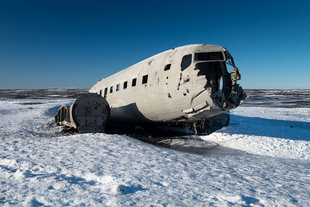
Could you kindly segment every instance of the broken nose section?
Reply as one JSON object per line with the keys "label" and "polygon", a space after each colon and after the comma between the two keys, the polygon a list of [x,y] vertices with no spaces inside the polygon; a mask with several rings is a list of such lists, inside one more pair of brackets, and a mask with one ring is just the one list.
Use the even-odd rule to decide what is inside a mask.
{"label": "broken nose section", "polygon": [[224,94],[228,94],[230,95],[226,97],[232,105],[233,109],[234,108],[238,106],[244,101],[246,100],[247,96],[240,85],[236,83],[238,82],[237,81],[241,79],[241,77],[240,70],[236,67],[234,65],[234,70],[230,73],[229,74],[230,77],[227,78],[231,80],[231,81],[229,85],[231,89],[230,92]]}
{"label": "broken nose section", "polygon": [[232,88],[229,98],[230,103],[233,105],[233,109],[234,108],[238,106],[243,102],[246,100],[247,96],[245,92],[243,91],[242,87],[238,84],[234,84],[232,87]]}
{"label": "broken nose section", "polygon": [[211,95],[212,99],[215,104],[216,105],[221,108],[231,110],[229,109],[235,108],[241,104],[247,97],[247,96],[240,85],[236,83],[238,82],[237,81],[241,79],[241,77],[240,70],[236,67],[234,65],[234,69],[232,72],[228,73],[222,73],[224,74],[223,79],[224,81],[222,90],[218,90],[212,94]]}
{"label": "broken nose section", "polygon": [[240,105],[247,97],[243,90],[241,86],[239,86],[235,81],[233,86],[231,82],[227,82],[231,84],[227,84],[222,90],[218,90],[214,92],[210,87],[200,92],[192,98],[191,103],[191,108],[183,111],[189,119],[194,119],[209,118],[213,117],[230,110]]}
{"label": "broken nose section", "polygon": [[216,92],[211,95],[212,100],[215,106],[222,108],[224,110],[229,110],[235,108],[241,104],[246,98],[247,97],[242,88],[242,87],[237,84],[236,84],[234,85],[233,85],[230,92],[228,96],[226,96],[224,95],[228,93],[222,92]]}
{"label": "broken nose section", "polygon": [[228,107],[227,100],[225,98],[224,94],[219,92],[217,92],[213,94],[212,93],[211,97],[215,106],[217,106],[221,108],[226,108]]}

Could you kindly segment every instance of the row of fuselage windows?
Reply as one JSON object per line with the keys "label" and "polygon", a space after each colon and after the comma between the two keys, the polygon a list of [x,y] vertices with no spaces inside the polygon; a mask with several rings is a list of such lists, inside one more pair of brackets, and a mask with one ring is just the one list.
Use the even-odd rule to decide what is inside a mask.
{"label": "row of fuselage windows", "polygon": [[[104,97],[108,94],[108,90],[109,90],[109,93],[113,93],[114,89],[114,87],[112,86],[110,87],[108,88],[108,87],[103,90],[105,91],[100,90],[99,94],[102,96],[102,91]],[[144,75],[142,78],[142,84],[146,84],[148,81],[148,75]],[[131,86],[134,87],[136,86],[137,82],[137,78],[133,78],[135,79],[132,79]],[[171,66],[171,64],[167,64],[166,66],[165,64],[164,71],[166,71],[170,70]],[[123,89],[126,89],[128,85],[128,81],[125,81],[123,84]],[[117,84],[116,87],[116,92],[120,90],[121,88],[121,84]]]}
{"label": "row of fuselage windows", "polygon": [[[220,60],[224,60],[224,58],[223,53],[219,51],[220,52],[211,52],[199,53],[195,53],[194,60],[197,61],[209,61]],[[192,54],[187,54],[189,55],[184,55],[181,62],[181,70],[183,71],[189,67],[191,65],[192,61]],[[103,95],[106,96],[108,93],[108,89],[110,94],[111,93],[113,93],[114,89],[112,85],[110,88],[105,88],[104,91]],[[148,80],[148,75],[144,75],[142,78],[142,84],[146,84]],[[133,78],[130,86],[135,87],[137,83],[137,78]],[[167,64],[164,68],[164,71],[166,71],[170,70],[171,66],[171,64]],[[117,84],[115,90],[116,92],[120,90],[121,88],[121,84]],[[128,83],[126,80],[123,84],[123,89],[126,89],[128,85]],[[100,90],[100,95],[102,95],[103,90]]]}
{"label": "row of fuselage windows", "polygon": [[[100,91],[100,95],[102,96],[102,92],[103,92],[103,96],[106,96],[108,93],[108,89],[109,91],[109,93],[112,93],[114,92],[114,87],[112,86],[110,87],[108,88],[108,87],[104,89],[104,93],[101,89]],[[144,75],[142,78],[142,84],[146,84],[148,81],[148,75]],[[137,85],[137,78],[133,78],[131,82],[131,86],[134,87]],[[128,85],[128,81],[126,81],[122,84],[123,88],[123,89],[127,89]],[[121,84],[117,84],[115,90],[116,92],[121,90]]]}

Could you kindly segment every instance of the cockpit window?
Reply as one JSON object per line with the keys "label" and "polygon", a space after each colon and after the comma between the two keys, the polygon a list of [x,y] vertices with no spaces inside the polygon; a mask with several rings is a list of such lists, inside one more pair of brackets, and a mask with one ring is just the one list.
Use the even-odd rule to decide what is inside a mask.
{"label": "cockpit window", "polygon": [[210,61],[217,60],[222,60],[222,61],[224,60],[223,53],[221,52],[209,52],[205,53],[195,53],[195,61],[207,61],[205,60],[209,61],[212,60]]}
{"label": "cockpit window", "polygon": [[226,59],[226,63],[230,65],[235,65],[234,61],[232,57],[229,53],[229,52],[226,51],[225,54]]}
{"label": "cockpit window", "polygon": [[192,54],[187,55],[183,56],[181,64],[181,68],[182,72],[184,70],[191,65],[192,61]]}

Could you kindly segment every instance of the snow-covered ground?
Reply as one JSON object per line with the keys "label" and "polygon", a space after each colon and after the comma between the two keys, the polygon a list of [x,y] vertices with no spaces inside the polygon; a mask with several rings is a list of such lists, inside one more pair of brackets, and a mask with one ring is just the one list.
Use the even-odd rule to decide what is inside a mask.
{"label": "snow-covered ground", "polygon": [[310,108],[294,108],[240,107],[232,111],[230,125],[208,136],[200,136],[206,143],[196,146],[196,151],[185,147],[189,143],[175,141],[174,145],[183,144],[182,150],[175,150],[148,144],[124,135],[102,134],[85,134],[64,136],[53,123],[53,116],[59,106],[73,100],[71,99],[50,98],[38,99],[21,99],[1,98],[0,106],[0,206],[141,206],[310,206]]}
{"label": "snow-covered ground", "polygon": [[277,108],[255,107],[244,107],[235,108],[231,113],[231,121],[229,126],[210,135],[202,137],[204,140],[213,141],[223,146],[241,150],[253,154],[262,155],[274,157],[310,161],[310,108]]}

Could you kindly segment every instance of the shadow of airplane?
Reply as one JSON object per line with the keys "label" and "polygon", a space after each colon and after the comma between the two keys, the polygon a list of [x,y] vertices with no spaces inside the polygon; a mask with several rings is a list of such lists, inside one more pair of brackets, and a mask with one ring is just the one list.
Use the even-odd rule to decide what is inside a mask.
{"label": "shadow of airplane", "polygon": [[248,117],[236,115],[231,114],[230,123],[228,127],[222,129],[221,132],[232,134],[241,134],[259,136],[264,136],[268,137],[281,138],[291,140],[297,140],[310,141],[310,122],[293,121],[283,120],[268,119],[255,117]]}

